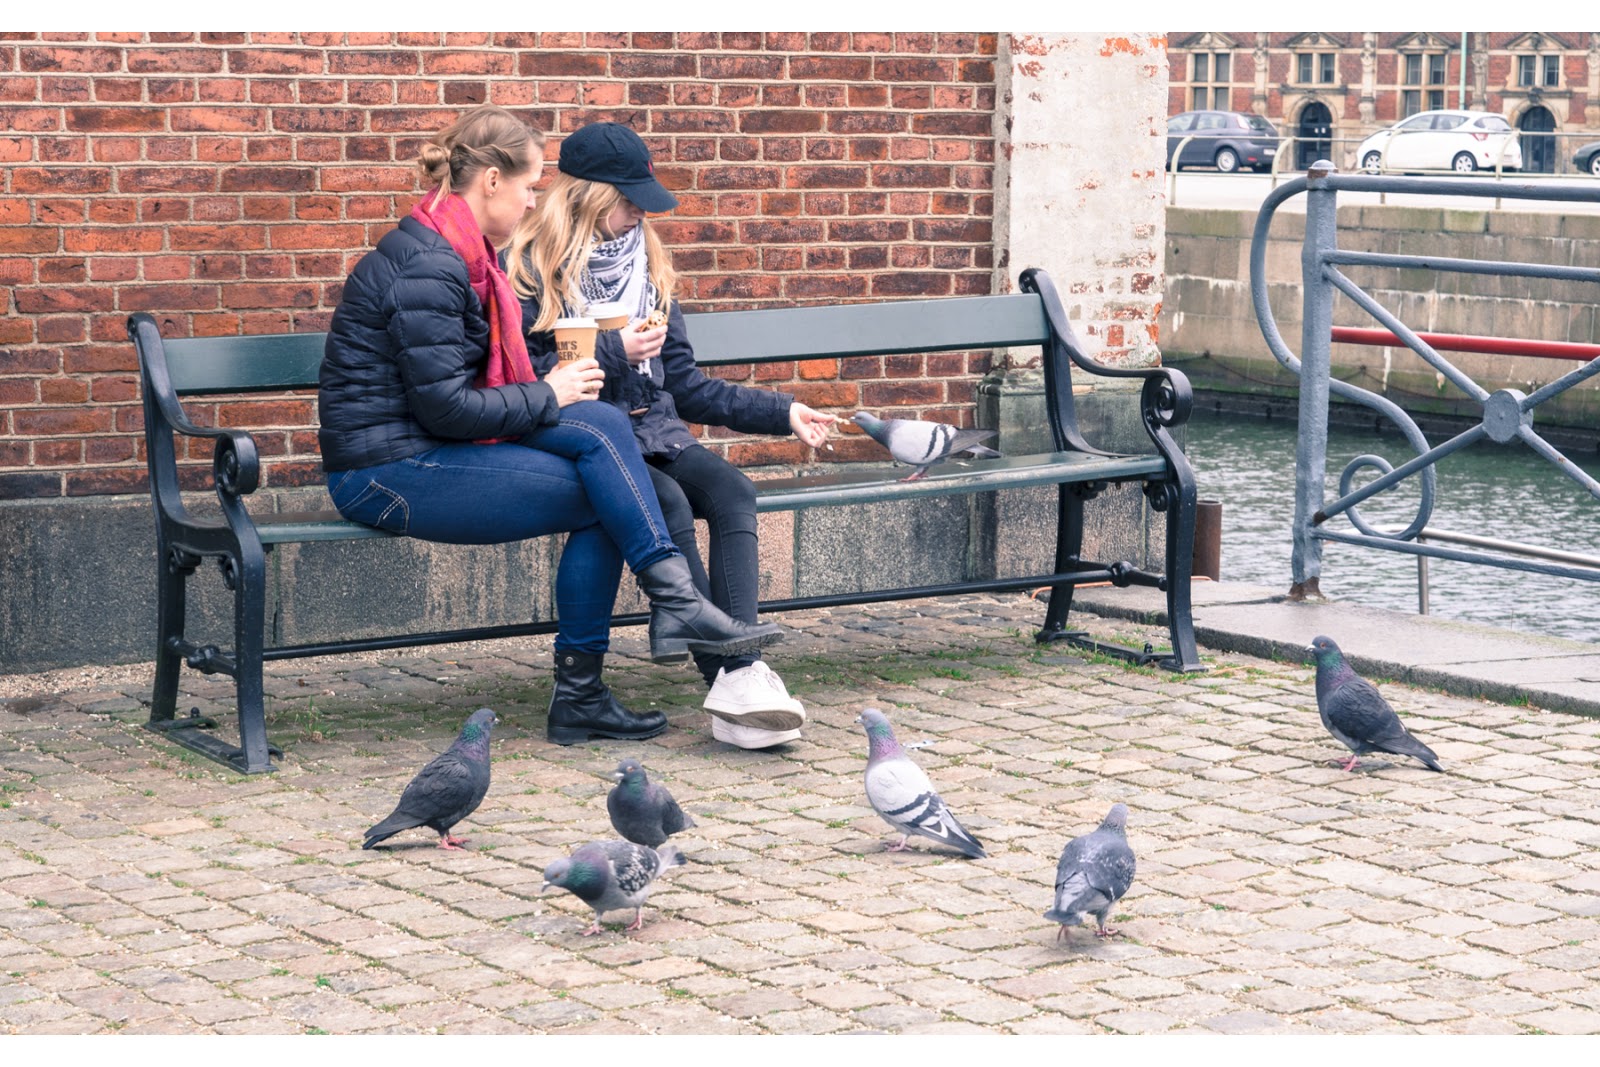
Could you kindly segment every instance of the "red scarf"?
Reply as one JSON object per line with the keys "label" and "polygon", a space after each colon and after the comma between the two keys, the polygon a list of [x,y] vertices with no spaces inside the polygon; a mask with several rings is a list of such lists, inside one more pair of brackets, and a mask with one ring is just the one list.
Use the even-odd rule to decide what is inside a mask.
{"label": "red scarf", "polygon": [[411,217],[445,238],[466,263],[470,285],[484,308],[489,324],[489,342],[487,360],[475,384],[480,388],[491,388],[507,384],[536,381],[522,333],[521,307],[507,276],[501,268],[493,247],[483,234],[470,208],[461,196],[453,193],[441,198],[431,193],[413,208]]}

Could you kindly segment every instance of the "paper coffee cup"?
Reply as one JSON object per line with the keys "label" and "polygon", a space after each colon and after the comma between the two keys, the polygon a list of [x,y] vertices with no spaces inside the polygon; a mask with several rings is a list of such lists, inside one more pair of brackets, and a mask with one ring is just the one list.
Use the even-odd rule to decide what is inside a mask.
{"label": "paper coffee cup", "polygon": [[566,318],[557,320],[553,327],[558,360],[563,363],[575,360],[593,358],[598,325],[593,318],[578,318]]}
{"label": "paper coffee cup", "polygon": [[629,316],[622,304],[613,302],[589,304],[588,315],[595,320],[600,330],[610,330],[619,329],[627,324],[629,320]]}

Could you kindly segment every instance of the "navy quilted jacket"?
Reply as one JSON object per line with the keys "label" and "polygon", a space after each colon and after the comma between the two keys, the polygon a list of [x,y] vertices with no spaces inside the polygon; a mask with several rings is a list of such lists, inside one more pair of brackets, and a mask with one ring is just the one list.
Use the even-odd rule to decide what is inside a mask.
{"label": "navy quilted jacket", "polygon": [[319,441],[325,472],[360,469],[414,456],[449,442],[519,436],[540,425],[558,422],[560,409],[552,389],[541,381],[490,388],[473,387],[487,354],[488,325],[482,306],[469,285],[466,264],[443,237],[407,216],[356,264],[346,283],[328,332],[319,388]]}

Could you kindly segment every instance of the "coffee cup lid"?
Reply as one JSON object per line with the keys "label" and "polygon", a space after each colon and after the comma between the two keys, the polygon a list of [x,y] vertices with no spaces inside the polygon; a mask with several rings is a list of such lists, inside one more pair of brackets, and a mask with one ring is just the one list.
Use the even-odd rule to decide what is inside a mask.
{"label": "coffee cup lid", "polygon": [[593,327],[597,326],[595,319],[591,317],[572,317],[559,319],[554,324],[554,328],[570,328]]}

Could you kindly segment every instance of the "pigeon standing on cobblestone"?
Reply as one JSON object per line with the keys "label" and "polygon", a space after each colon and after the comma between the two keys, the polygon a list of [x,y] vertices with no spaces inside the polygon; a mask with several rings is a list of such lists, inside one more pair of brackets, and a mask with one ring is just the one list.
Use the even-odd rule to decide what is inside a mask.
{"label": "pigeon standing on cobblestone", "polygon": [[966,452],[976,457],[1000,457],[1001,453],[979,443],[994,436],[998,431],[991,429],[963,429],[934,421],[894,419],[881,420],[867,412],[858,412],[852,419],[867,434],[886,447],[896,461],[916,468],[903,481],[917,480],[923,477],[929,467],[943,462],[952,454]]}
{"label": "pigeon standing on cobblestone", "polygon": [[575,851],[570,857],[556,860],[546,867],[541,892],[551,886],[566,889],[589,905],[596,913],[593,925],[581,932],[584,937],[601,932],[600,919],[603,913],[631,908],[636,910],[635,921],[624,929],[633,932],[642,928],[642,906],[656,879],[666,868],[684,864],[685,860],[674,845],[663,845],[660,850],[620,840],[589,842]]}
{"label": "pigeon standing on cobblestone", "polygon": [[614,774],[618,784],[607,795],[607,807],[612,825],[624,839],[657,849],[672,835],[697,824],[686,814],[664,786],[649,781],[642,765],[635,759],[625,759],[619,763]]}
{"label": "pigeon standing on cobblestone", "polygon": [[899,843],[888,847],[887,852],[904,850],[909,835],[915,834],[952,846],[970,858],[986,858],[985,849],[959,822],[934,790],[926,773],[908,758],[897,740],[885,715],[877,709],[867,708],[855,721],[863,724],[869,741],[869,754],[865,777],[866,796],[870,804],[901,837]]}
{"label": "pigeon standing on cobblestone", "polygon": [[1097,922],[1097,937],[1114,936],[1117,931],[1106,926],[1106,919],[1114,905],[1130,889],[1135,873],[1135,858],[1126,838],[1127,806],[1118,803],[1113,805],[1103,821],[1095,831],[1071,840],[1066,846],[1058,862],[1055,884],[1055,906],[1043,916],[1060,924],[1056,940],[1066,937],[1068,926],[1080,925],[1084,914],[1092,914]]}
{"label": "pigeon standing on cobblestone", "polygon": [[1359,755],[1376,752],[1415,757],[1433,771],[1443,771],[1433,751],[1408,733],[1391,706],[1371,683],[1357,675],[1345,661],[1339,648],[1330,637],[1317,636],[1308,650],[1316,662],[1316,694],[1321,720],[1330,733],[1353,753],[1342,765],[1345,771],[1354,771]]}
{"label": "pigeon standing on cobblestone", "polygon": [[495,711],[481,707],[469,717],[456,740],[448,749],[426,765],[407,785],[394,811],[385,820],[367,830],[362,848],[367,849],[405,829],[425,825],[440,835],[440,849],[457,850],[468,841],[450,835],[450,828],[477,809],[490,786],[490,765],[489,746],[491,729],[498,721]]}

